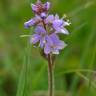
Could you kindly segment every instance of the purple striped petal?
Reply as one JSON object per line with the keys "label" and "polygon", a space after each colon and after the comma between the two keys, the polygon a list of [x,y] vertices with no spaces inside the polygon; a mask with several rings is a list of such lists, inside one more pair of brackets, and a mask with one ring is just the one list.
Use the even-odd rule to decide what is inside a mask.
{"label": "purple striped petal", "polygon": [[46,10],[49,10],[50,6],[50,2],[46,2],[44,5]]}
{"label": "purple striped petal", "polygon": [[63,28],[56,30],[55,33],[62,33],[68,35],[69,35],[69,33],[67,29]]}
{"label": "purple striped petal", "polygon": [[46,43],[44,48],[44,52],[45,54],[49,54],[51,51],[51,49],[48,43]]}
{"label": "purple striped petal", "polygon": [[60,40],[58,44],[57,45],[57,49],[61,50],[62,49],[66,47],[67,45],[65,42]]}
{"label": "purple striped petal", "polygon": [[46,30],[41,26],[37,26],[35,30],[36,33],[39,34],[46,33]]}
{"label": "purple striped petal", "polygon": [[46,18],[45,23],[52,23],[54,19],[54,15],[50,15]]}
{"label": "purple striped petal", "polygon": [[41,38],[40,41],[40,47],[43,48],[46,42],[45,38]]}
{"label": "purple striped petal", "polygon": [[30,39],[30,43],[36,44],[40,39],[40,35],[36,34],[32,35],[32,37]]}
{"label": "purple striped petal", "polygon": [[38,7],[36,5],[32,4],[31,5],[32,9],[34,12],[38,12]]}
{"label": "purple striped petal", "polygon": [[47,36],[46,38],[47,42],[50,46],[53,45],[53,42],[51,38],[49,37],[51,36]]}
{"label": "purple striped petal", "polygon": [[57,30],[61,27],[63,26],[63,21],[61,20],[54,20],[53,23],[53,27],[56,31]]}
{"label": "purple striped petal", "polygon": [[52,42],[54,43],[52,44],[57,44],[59,41],[59,37],[54,33],[49,36],[49,37],[51,41]]}
{"label": "purple striped petal", "polygon": [[26,28],[30,28],[29,27],[34,25],[35,23],[36,22],[32,19],[30,19],[30,20],[24,23],[24,27]]}
{"label": "purple striped petal", "polygon": [[63,33],[67,35],[69,34],[68,30],[67,30],[64,28],[60,30],[60,33]]}

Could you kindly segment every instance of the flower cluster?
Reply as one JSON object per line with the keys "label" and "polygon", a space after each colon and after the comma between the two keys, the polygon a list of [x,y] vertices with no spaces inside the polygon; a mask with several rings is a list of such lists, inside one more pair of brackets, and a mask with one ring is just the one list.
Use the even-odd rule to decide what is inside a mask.
{"label": "flower cluster", "polygon": [[50,3],[48,2],[44,4],[41,4],[43,3],[39,0],[37,0],[36,4],[32,4],[31,7],[32,5],[32,9],[35,15],[35,17],[24,23],[25,28],[28,28],[32,26],[35,26],[35,31],[33,35],[31,36],[30,41],[32,44],[37,45],[37,43],[42,50],[43,50],[46,55],[51,54],[49,53],[54,54],[59,54],[59,51],[67,46],[66,45],[64,42],[65,41],[61,41],[58,36],[58,33],[62,33],[67,35],[70,33],[66,30],[65,26],[71,25],[70,24],[70,23],[62,19],[64,18],[61,18],[61,20],[57,14],[55,15],[48,15],[48,12],[50,7]]}

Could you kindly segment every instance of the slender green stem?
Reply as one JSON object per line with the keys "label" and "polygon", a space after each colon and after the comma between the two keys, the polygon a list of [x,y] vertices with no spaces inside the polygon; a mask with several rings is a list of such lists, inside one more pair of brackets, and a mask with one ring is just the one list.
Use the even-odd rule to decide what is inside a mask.
{"label": "slender green stem", "polygon": [[52,62],[51,57],[49,53],[48,58],[48,79],[49,91],[49,96],[54,96],[54,77],[52,64],[51,60]]}

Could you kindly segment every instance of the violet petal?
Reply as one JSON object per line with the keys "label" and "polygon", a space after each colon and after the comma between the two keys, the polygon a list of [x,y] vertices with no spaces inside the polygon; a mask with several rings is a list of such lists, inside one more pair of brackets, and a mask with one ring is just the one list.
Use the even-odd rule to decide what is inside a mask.
{"label": "violet petal", "polygon": [[62,49],[66,47],[67,45],[65,42],[60,40],[58,44],[57,45],[57,49],[61,50]]}
{"label": "violet petal", "polygon": [[46,43],[44,48],[44,52],[45,54],[49,54],[51,51],[50,47],[48,43]]}
{"label": "violet petal", "polygon": [[46,30],[41,26],[37,26],[35,30],[36,33],[39,34],[46,33]]}
{"label": "violet petal", "polygon": [[46,9],[49,10],[50,6],[50,2],[47,2],[44,4]]}
{"label": "violet petal", "polygon": [[54,15],[50,15],[46,18],[45,23],[52,23],[54,19]]}
{"label": "violet petal", "polygon": [[40,35],[36,34],[32,35],[30,39],[30,43],[36,44],[40,39]]}
{"label": "violet petal", "polygon": [[35,13],[36,12],[38,11],[38,7],[34,4],[31,4],[32,9]]}
{"label": "violet petal", "polygon": [[30,19],[30,20],[24,23],[24,27],[26,28],[30,28],[29,27],[34,25],[35,23],[36,22],[32,19]]}

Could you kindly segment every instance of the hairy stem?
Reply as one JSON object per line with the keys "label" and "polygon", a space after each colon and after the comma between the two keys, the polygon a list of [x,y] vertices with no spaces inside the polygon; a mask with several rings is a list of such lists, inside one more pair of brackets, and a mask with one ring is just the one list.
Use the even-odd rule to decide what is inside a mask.
{"label": "hairy stem", "polygon": [[48,79],[49,91],[49,96],[54,96],[54,77],[52,64],[51,59],[50,53],[48,56]]}

